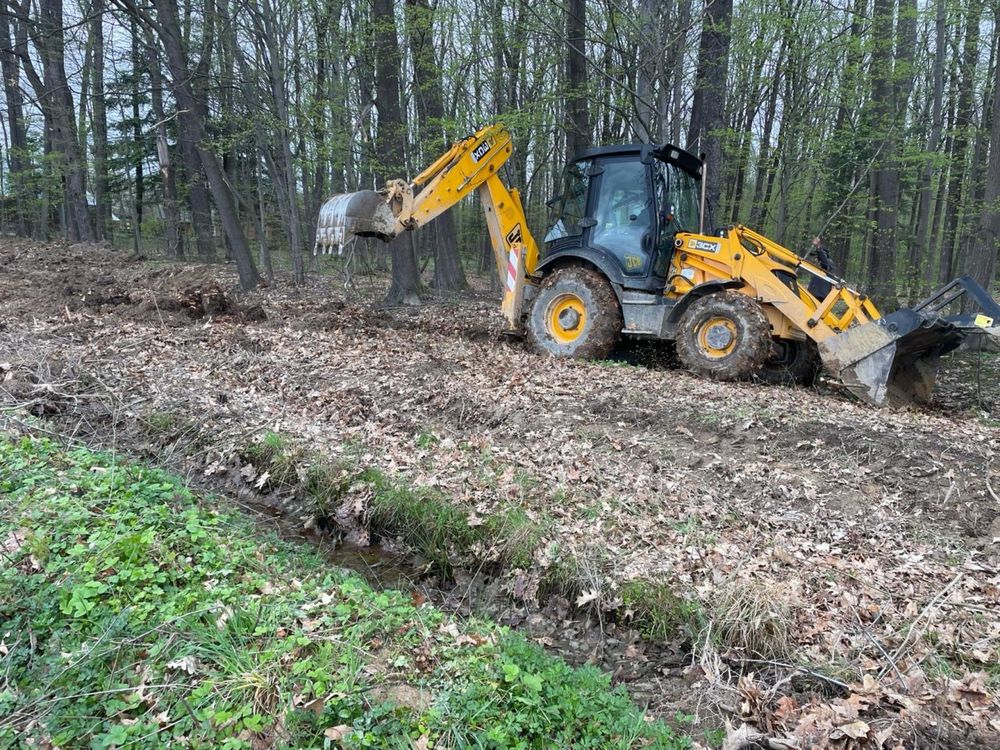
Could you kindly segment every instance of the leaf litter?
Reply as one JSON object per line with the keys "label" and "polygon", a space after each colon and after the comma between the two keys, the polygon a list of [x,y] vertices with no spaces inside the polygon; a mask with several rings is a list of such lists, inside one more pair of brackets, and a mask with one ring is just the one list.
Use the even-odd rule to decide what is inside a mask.
{"label": "leaf litter", "polygon": [[[546,524],[546,548],[592,561],[575,602],[600,614],[623,609],[621,590],[636,580],[667,585],[698,604],[707,625],[684,649],[684,666],[618,673],[661,715],[677,710],[729,722],[728,747],[773,741],[772,747],[886,748],[920,746],[924,737],[957,747],[995,747],[1000,734],[1000,507],[990,480],[1000,444],[1000,391],[994,362],[970,379],[967,361],[945,369],[934,405],[900,412],[871,410],[827,384],[811,390],[709,382],[661,365],[655,350],[622,352],[627,365],[546,359],[502,336],[496,302],[487,290],[413,309],[377,310],[365,296],[347,298],[331,276],[316,276],[302,289],[284,285],[238,298],[230,268],[122,262],[120,254],[93,246],[3,240],[0,251],[0,401],[8,418],[21,410],[74,426],[76,436],[125,440],[139,419],[167,413],[212,440],[198,455],[204,475],[242,472],[237,447],[265,431],[277,431],[300,444],[442,493],[460,503],[475,523],[513,505]],[[568,623],[569,602],[553,596],[535,618]],[[510,591],[535,592],[523,569],[510,572]],[[641,662],[649,643],[633,642],[632,662]],[[269,478],[252,472],[241,481],[263,486]],[[175,442],[156,447],[166,461]]]}

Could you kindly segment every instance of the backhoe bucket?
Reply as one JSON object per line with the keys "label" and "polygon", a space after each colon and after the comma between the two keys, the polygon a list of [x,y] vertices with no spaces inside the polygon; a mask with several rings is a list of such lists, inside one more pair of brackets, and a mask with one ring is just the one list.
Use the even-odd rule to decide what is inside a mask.
{"label": "backhoe bucket", "polygon": [[326,201],[321,208],[318,220],[314,253],[321,252],[326,253],[341,252],[344,246],[355,236],[374,237],[384,241],[389,241],[396,235],[397,221],[384,196],[377,192],[369,190],[335,195]]}
{"label": "backhoe bucket", "polygon": [[[939,357],[957,348],[971,333],[988,334],[995,321],[1000,321],[1000,306],[972,278],[964,277],[953,281],[914,307],[895,311],[871,323],[854,327],[823,342],[819,346],[824,365],[843,382],[846,387],[862,399],[875,405],[903,406],[909,403],[929,401],[935,381]],[[939,313],[964,296],[985,313],[965,313],[948,316]]]}

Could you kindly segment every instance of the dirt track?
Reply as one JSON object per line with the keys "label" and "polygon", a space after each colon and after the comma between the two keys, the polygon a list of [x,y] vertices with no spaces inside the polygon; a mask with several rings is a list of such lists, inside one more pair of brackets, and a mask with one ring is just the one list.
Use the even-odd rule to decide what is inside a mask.
{"label": "dirt track", "polygon": [[936,405],[906,412],[874,411],[826,385],[817,390],[711,383],[631,354],[650,366],[556,361],[533,355],[519,342],[501,337],[497,304],[487,296],[379,312],[362,300],[348,301],[332,278],[257,294],[233,306],[212,296],[233,284],[225,270],[219,287],[206,269],[126,263],[121,255],[95,248],[5,242],[0,251],[0,401],[72,426],[83,437],[119,430],[131,451],[173,450],[144,443],[128,431],[138,415],[177,414],[214,436],[204,470],[233,462],[236,448],[262,430],[278,430],[331,455],[349,455],[417,484],[436,487],[483,517],[512,502],[551,524],[553,555],[565,549],[594,562],[587,592],[607,610],[615,609],[618,585],[633,578],[667,583],[718,619],[733,601],[773,615],[789,641],[770,661],[800,663],[850,684],[876,678],[852,705],[779,703],[770,683],[781,674],[775,664],[760,664],[757,681],[733,690],[711,665],[738,657],[698,651],[702,663],[683,678],[698,699],[683,706],[708,711],[746,701],[748,717],[788,732],[809,722],[831,728],[868,715],[876,703],[983,731],[985,748],[1000,731],[996,690],[1000,684],[1000,477],[989,481],[1000,450],[1000,390],[993,358],[980,373],[956,365],[945,371]]}

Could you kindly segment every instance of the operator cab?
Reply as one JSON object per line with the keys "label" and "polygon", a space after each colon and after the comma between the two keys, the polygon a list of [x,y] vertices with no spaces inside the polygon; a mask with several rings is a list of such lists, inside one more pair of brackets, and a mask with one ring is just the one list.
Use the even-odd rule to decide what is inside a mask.
{"label": "operator cab", "polygon": [[700,223],[700,201],[701,161],[693,155],[674,146],[636,144],[591,149],[583,152],[565,167],[561,180],[561,192],[548,203],[555,211],[554,222],[544,239],[546,264],[561,255],[584,257],[594,262],[614,281],[626,288],[647,289],[662,287],[672,256],[674,235],[678,232],[698,232]]}

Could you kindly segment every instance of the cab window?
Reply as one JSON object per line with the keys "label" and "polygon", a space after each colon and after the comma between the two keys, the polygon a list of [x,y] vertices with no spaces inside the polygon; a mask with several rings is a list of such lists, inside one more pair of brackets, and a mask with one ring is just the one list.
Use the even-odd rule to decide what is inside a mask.
{"label": "cab window", "polygon": [[657,210],[657,227],[656,258],[654,262],[653,273],[657,276],[665,276],[673,253],[673,245],[674,237],[677,232],[697,231],[699,227],[700,187],[698,180],[672,164],[659,162],[654,184]]}
{"label": "cab window", "polygon": [[651,202],[647,186],[647,166],[637,159],[631,158],[626,160],[609,160],[603,163],[599,194],[594,211],[595,225],[591,235],[594,246],[602,246],[612,250],[629,250],[635,253],[642,253],[642,237],[653,229],[653,218],[651,212]]}
{"label": "cab window", "polygon": [[586,205],[590,178],[588,174],[591,162],[586,160],[568,164],[564,171],[561,182],[561,194],[555,198],[556,211],[553,223],[543,241],[547,243],[564,237],[579,236],[584,230],[578,223],[586,216]]}

